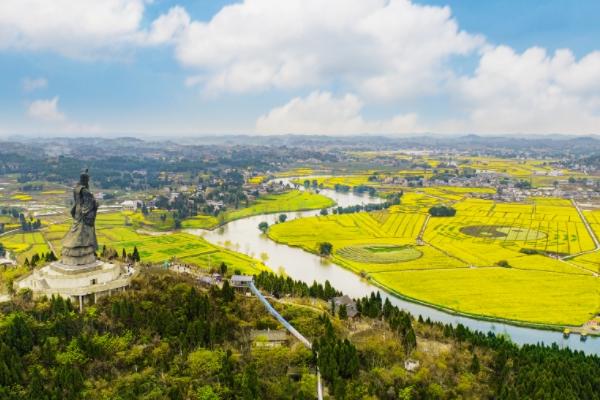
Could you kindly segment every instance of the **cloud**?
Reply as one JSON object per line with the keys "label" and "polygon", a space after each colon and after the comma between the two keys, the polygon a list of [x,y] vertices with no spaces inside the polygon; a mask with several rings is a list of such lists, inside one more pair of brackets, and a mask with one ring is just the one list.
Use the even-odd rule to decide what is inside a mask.
{"label": "cloud", "polygon": [[486,133],[557,133],[590,134],[600,132],[600,52],[593,52],[577,61],[570,50],[558,50],[551,55],[544,48],[532,47],[520,54],[506,46],[488,47],[484,52],[473,75],[459,78],[452,87],[452,93],[462,105],[468,117],[461,123],[455,124],[454,129]]}
{"label": "cloud", "polygon": [[57,96],[50,99],[42,99],[31,102],[27,109],[27,113],[30,118],[40,123],[43,130],[47,132],[62,133],[75,133],[79,134],[88,133],[101,133],[102,129],[96,125],[82,124],[78,122],[70,120],[64,113],[59,110],[59,97]]}
{"label": "cloud", "polygon": [[43,89],[47,87],[48,83],[46,79],[44,78],[30,78],[26,77],[28,78],[23,79],[23,90],[27,92],[31,92],[39,89]]}
{"label": "cloud", "polygon": [[30,51],[51,51],[68,57],[80,59],[92,59],[123,54],[136,47],[169,43],[189,22],[189,15],[180,7],[174,7],[166,14],[160,16],[152,22],[148,31],[141,28],[146,4],[149,0],[3,0],[0,3],[0,49],[8,49]]}
{"label": "cloud", "polygon": [[482,45],[483,38],[460,31],[448,8],[426,6],[414,4],[407,0],[321,0],[247,0],[242,3],[225,7],[208,22],[192,21],[176,43],[176,57],[183,65],[202,72],[205,90],[216,92],[241,92],[262,91],[274,88],[285,89],[334,84],[344,84],[371,98],[380,99],[402,98],[424,92],[435,92],[443,81],[451,75],[445,67],[451,56],[470,54]]}
{"label": "cloud", "polygon": [[42,121],[47,122],[61,122],[66,121],[66,117],[63,113],[58,110],[58,105],[59,97],[55,96],[54,98],[50,99],[35,100],[29,105],[27,113],[31,118]]}
{"label": "cloud", "polygon": [[343,135],[367,133],[392,134],[403,133],[414,133],[420,131],[417,125],[417,116],[413,114],[399,115],[387,120],[366,121],[361,114],[363,103],[356,95],[348,94],[338,97],[333,96],[330,92],[315,91],[304,98],[296,97],[283,106],[274,108],[264,115],[258,118],[256,125],[256,132],[266,134],[320,134]]}
{"label": "cloud", "polygon": [[190,23],[190,17],[185,10],[179,6],[175,6],[168,11],[168,13],[160,16],[153,22],[145,40],[147,44],[162,44],[171,42],[177,39],[186,30]]}

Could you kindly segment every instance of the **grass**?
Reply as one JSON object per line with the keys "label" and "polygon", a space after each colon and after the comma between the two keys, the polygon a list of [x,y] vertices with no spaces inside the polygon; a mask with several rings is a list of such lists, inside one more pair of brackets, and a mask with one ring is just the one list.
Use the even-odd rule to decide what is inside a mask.
{"label": "grass", "polygon": [[[557,199],[534,199],[530,204],[513,204],[466,198],[454,203],[458,215],[450,218],[430,218],[423,235],[424,242],[419,247],[417,239],[426,219],[426,210],[432,199],[425,193],[413,193],[400,204],[385,211],[304,218],[270,226],[268,234],[274,240],[318,254],[319,242],[333,243],[332,261],[366,277],[402,295],[441,307],[472,315],[544,324],[580,325],[600,311],[600,280],[591,273],[598,271],[599,253],[591,253],[566,262],[546,255],[553,253],[573,254],[592,249],[594,244],[577,212],[570,202]],[[593,228],[599,229],[600,214],[589,212],[587,216]],[[496,263],[505,259],[511,268],[497,268]],[[528,255],[521,252],[523,248],[539,250],[537,254]],[[408,253],[409,249],[421,252],[420,256]],[[384,257],[396,253],[396,257]]]}
{"label": "grass", "polygon": [[260,197],[252,204],[248,207],[236,210],[231,210],[227,211],[219,218],[203,215],[190,218],[183,221],[182,228],[190,228],[211,229],[223,223],[255,215],[272,213],[297,211],[327,208],[335,205],[334,201],[325,196],[306,191],[293,190],[288,192],[268,195]]}
{"label": "grass", "polygon": [[124,240],[103,242],[118,250],[119,254],[123,248],[129,253],[133,251],[134,246],[138,248],[142,262],[161,263],[175,259],[179,262],[192,264],[203,269],[218,268],[221,262],[225,262],[231,271],[238,269],[243,273],[254,274],[269,269],[258,261],[246,256],[209,243],[200,237],[185,233],[177,233],[161,235],[142,235],[131,231],[124,236],[123,228],[112,228],[101,231],[104,238],[117,237],[125,238]]}

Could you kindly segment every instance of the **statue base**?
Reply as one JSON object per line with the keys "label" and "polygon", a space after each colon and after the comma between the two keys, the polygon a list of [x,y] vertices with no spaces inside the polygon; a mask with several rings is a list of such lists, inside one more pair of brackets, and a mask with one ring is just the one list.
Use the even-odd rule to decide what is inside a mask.
{"label": "statue base", "polygon": [[110,295],[114,292],[125,290],[130,284],[137,272],[133,267],[103,262],[98,259],[91,263],[83,265],[73,265],[65,264],[61,261],[51,263],[14,282],[15,290],[26,289],[31,289],[36,297],[57,295],[78,302],[82,311],[84,303],[95,303],[99,297]]}

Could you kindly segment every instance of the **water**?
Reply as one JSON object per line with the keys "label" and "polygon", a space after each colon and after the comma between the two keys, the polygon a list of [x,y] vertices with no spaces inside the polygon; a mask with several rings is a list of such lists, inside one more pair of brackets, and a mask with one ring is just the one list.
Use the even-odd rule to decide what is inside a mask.
{"label": "water", "polygon": [[[420,315],[431,320],[455,325],[460,323],[472,330],[507,335],[518,345],[542,343],[549,345],[556,342],[559,346],[583,351],[588,354],[600,354],[600,337],[590,337],[583,343],[577,334],[565,339],[561,332],[521,327],[504,323],[484,321],[456,315],[400,299],[369,283],[355,274],[333,263],[325,261],[320,257],[296,248],[276,243],[260,233],[257,225],[264,220],[271,224],[276,222],[279,214],[255,216],[233,221],[213,231],[195,230],[187,231],[202,236],[211,243],[219,245],[230,244],[230,248],[258,259],[263,252],[269,256],[264,263],[277,273],[284,273],[294,279],[303,281],[310,285],[314,281],[324,283],[327,279],[336,288],[354,298],[366,296],[375,291],[380,291],[383,298],[389,298],[392,303],[416,316]],[[381,202],[382,199],[359,196],[352,193],[341,193],[325,189],[320,193],[333,199],[341,206]],[[320,211],[287,212],[288,220],[304,217],[318,215]]]}

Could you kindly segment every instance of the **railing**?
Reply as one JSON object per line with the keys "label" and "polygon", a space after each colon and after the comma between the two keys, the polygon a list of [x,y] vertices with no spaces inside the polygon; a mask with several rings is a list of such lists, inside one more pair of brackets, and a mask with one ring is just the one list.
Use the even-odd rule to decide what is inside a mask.
{"label": "railing", "polygon": [[[264,296],[256,287],[253,282],[249,282],[248,285],[253,294],[261,301],[266,308],[268,312],[272,315],[295,337],[308,348],[312,350],[312,344],[299,332],[284,318],[280,315],[268,301]],[[318,399],[321,400],[323,399],[323,395],[320,371],[317,365],[317,391]],[[318,359],[318,352],[317,357]]]}

